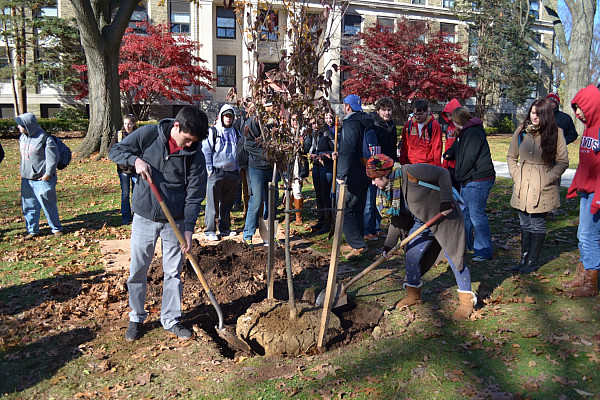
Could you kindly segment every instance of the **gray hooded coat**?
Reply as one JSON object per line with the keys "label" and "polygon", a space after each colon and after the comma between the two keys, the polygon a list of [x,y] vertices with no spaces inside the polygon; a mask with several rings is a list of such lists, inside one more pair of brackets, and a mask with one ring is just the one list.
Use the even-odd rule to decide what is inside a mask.
{"label": "gray hooded coat", "polygon": [[58,149],[53,139],[38,125],[36,117],[33,113],[25,113],[15,118],[15,122],[26,129],[26,133],[21,134],[19,141],[21,160],[20,170],[22,178],[33,180],[40,180],[45,174],[51,177],[56,174],[56,168],[59,157]]}

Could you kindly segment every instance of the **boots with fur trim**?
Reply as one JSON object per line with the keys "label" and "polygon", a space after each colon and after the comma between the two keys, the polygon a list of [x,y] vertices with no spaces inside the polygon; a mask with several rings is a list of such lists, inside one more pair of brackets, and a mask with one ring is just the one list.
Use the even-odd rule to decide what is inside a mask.
{"label": "boots with fur trim", "polygon": [[571,289],[579,287],[583,285],[585,273],[585,270],[581,261],[580,261],[577,266],[576,273],[574,279],[570,280],[571,281],[564,282],[561,284],[563,288]]}
{"label": "boots with fur trim", "polygon": [[[295,221],[295,225],[298,226],[302,226],[303,224],[301,213],[302,212],[298,211],[294,214],[296,215]],[[298,199],[294,198],[294,208],[299,210],[303,209],[303,199]]]}
{"label": "boots with fur trim", "polygon": [[574,290],[575,291],[568,292],[572,297],[577,298],[593,297],[598,296],[599,292],[597,282],[598,274],[598,270],[584,270],[584,280],[582,285]]}
{"label": "boots with fur trim", "polygon": [[477,298],[474,292],[468,291],[458,290],[458,295],[460,304],[456,311],[452,315],[453,320],[467,320],[473,311],[474,307],[477,303]]}
{"label": "boots with fur trim", "polygon": [[401,300],[396,306],[396,309],[401,309],[405,307],[411,306],[413,305],[422,304],[422,287],[423,283],[421,281],[418,286],[414,286],[407,283],[403,285],[407,293],[406,297]]}

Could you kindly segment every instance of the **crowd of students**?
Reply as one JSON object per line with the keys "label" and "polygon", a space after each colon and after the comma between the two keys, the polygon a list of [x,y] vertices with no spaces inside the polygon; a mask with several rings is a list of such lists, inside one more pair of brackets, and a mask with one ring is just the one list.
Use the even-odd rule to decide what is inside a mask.
{"label": "crowd of students", "polygon": [[[389,251],[406,235],[417,234],[407,245],[405,259],[407,296],[398,303],[398,308],[421,303],[422,278],[443,251],[456,278],[460,306],[452,318],[467,319],[477,301],[464,255],[473,250],[473,262],[485,262],[493,257],[493,245],[486,210],[487,200],[496,178],[483,123],[453,98],[439,115],[447,127],[444,133],[425,100],[416,100],[398,141],[396,124],[392,118],[394,104],[388,97],[377,100],[373,114],[364,113],[359,95],[347,95],[343,101],[343,113],[337,136],[333,111],[326,111],[322,116],[304,119],[301,111],[292,111],[288,117],[298,152],[288,170],[297,225],[303,225],[304,181],[312,172],[316,201],[316,217],[311,229],[316,234],[328,233],[333,221],[332,202],[339,184],[347,185],[343,232],[350,249],[347,259],[363,256],[368,241],[386,237],[381,256],[390,257]],[[135,340],[142,336],[147,273],[157,238],[162,237],[165,275],[161,321],[166,332],[185,339],[193,334],[179,323],[182,283],[180,278],[183,254],[191,249],[191,237],[204,201],[205,238],[211,241],[238,234],[231,228],[230,213],[241,193],[247,191],[243,240],[249,244],[262,219],[268,218],[267,187],[276,175],[261,143],[261,128],[256,116],[241,120],[231,105],[223,105],[213,126],[209,126],[206,114],[196,107],[186,106],[173,118],[137,129],[134,115],[124,116],[122,129],[113,137],[109,158],[116,163],[121,187],[121,223],[132,223],[132,248],[131,273],[128,282],[131,311],[126,340]],[[546,234],[546,221],[559,206],[559,179],[568,166],[567,145],[578,137],[571,118],[557,109],[561,100],[555,92],[533,102],[512,138],[506,159],[514,185],[510,205],[518,211],[521,235],[520,260],[511,270],[525,275],[541,268],[540,258]],[[591,85],[579,91],[570,103],[579,120],[585,124],[579,152],[579,165],[566,197],[581,196],[578,234],[580,260],[574,280],[563,283],[573,297],[598,296],[597,273],[600,266],[600,90]],[[38,126],[34,114],[26,113],[15,118],[20,130],[22,197],[28,240],[39,234],[39,209],[43,209],[54,235],[62,234],[55,193],[57,152],[53,140]],[[180,244],[150,187],[155,184],[183,234],[186,244]],[[427,223],[440,212],[444,218],[429,227]],[[390,218],[387,233],[382,231],[382,218]],[[375,139],[365,145],[367,136],[373,131]]]}

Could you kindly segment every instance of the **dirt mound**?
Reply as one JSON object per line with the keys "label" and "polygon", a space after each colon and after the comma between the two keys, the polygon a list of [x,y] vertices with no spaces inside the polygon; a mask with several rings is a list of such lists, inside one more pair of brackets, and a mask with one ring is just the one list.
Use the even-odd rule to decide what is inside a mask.
{"label": "dirt mound", "polygon": [[[269,356],[279,355],[296,356],[307,353],[312,347],[316,346],[322,312],[322,308],[306,303],[296,303],[297,316],[294,320],[290,320],[290,309],[287,303],[276,300],[265,300],[260,303],[252,304],[245,314],[239,317],[236,332],[238,336],[248,342],[258,354]],[[332,314],[330,318],[329,329],[341,329],[341,323],[336,315]]]}

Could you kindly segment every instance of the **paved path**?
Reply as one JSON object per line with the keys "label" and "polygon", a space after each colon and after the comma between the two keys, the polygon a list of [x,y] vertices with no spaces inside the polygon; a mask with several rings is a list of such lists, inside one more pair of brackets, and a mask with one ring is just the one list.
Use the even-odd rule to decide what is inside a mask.
{"label": "paved path", "polygon": [[[508,167],[506,162],[493,161],[494,166],[496,175],[501,177],[510,178],[510,173],[509,175]],[[575,173],[575,169],[567,169],[564,173],[561,178],[561,187],[569,187],[571,183]]]}

